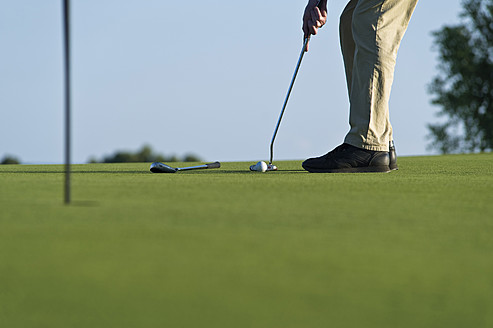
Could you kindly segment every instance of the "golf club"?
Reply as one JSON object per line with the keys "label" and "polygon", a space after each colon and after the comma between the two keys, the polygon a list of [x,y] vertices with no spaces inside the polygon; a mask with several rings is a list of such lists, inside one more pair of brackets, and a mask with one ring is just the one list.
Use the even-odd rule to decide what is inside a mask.
{"label": "golf club", "polygon": [[[273,161],[274,144],[277,133],[282,119],[287,105],[288,101],[290,95],[297,75],[303,58],[305,51],[306,53],[308,43],[310,39],[310,34],[304,39],[304,43],[294,72],[287,94],[280,114],[271,142],[270,147],[270,154],[269,167],[276,167],[272,165]],[[320,4],[321,0],[318,0],[316,7]]]}
{"label": "golf club", "polygon": [[193,170],[200,169],[220,168],[220,162],[215,161],[217,162],[195,166],[178,168],[174,168],[167,165],[163,163],[157,162],[152,163],[150,169],[151,173],[175,173],[179,171]]}

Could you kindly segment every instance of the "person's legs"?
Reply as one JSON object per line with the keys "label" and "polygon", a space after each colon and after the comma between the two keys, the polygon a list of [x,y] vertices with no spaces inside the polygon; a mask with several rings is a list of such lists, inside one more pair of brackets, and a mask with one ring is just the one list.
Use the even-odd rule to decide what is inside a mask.
{"label": "person's legs", "polygon": [[393,78],[397,51],[410,19],[418,0],[350,0],[341,16],[340,25],[341,48],[344,59],[348,91],[350,100],[350,119],[351,129],[345,139],[345,143],[323,156],[309,159],[303,162],[303,167],[310,172],[386,172],[397,169],[395,150],[392,140],[392,129],[390,125],[388,105]]}
{"label": "person's legs", "polygon": [[[389,117],[389,110],[388,106],[398,48],[408,25],[410,19],[418,0],[352,0],[348,4],[341,18],[341,45],[345,63],[350,101],[350,122],[351,128],[345,139],[345,143],[360,148],[376,151],[388,151],[392,133]],[[347,34],[351,31],[354,44],[354,54],[352,63],[350,57],[352,45]]]}
{"label": "person's legs", "polygon": [[342,13],[340,17],[340,23],[339,27],[341,50],[343,57],[345,68],[346,78],[347,82],[347,86],[349,97],[351,94],[351,89],[353,69],[353,65],[355,50],[355,43],[353,38],[352,29],[352,19],[354,10],[359,0],[351,0],[346,6]]}

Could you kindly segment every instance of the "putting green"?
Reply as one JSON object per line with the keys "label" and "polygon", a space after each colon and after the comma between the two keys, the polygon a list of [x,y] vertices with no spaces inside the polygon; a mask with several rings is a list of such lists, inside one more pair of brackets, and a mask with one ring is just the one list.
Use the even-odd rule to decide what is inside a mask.
{"label": "putting green", "polygon": [[399,171],[386,174],[309,174],[301,170],[300,162],[277,162],[279,172],[255,173],[247,171],[250,163],[224,163],[220,169],[163,174],[148,173],[149,164],[90,164],[73,166],[73,205],[63,206],[63,165],[0,165],[0,327],[353,327],[357,328],[384,327],[493,327],[493,154],[399,158]]}

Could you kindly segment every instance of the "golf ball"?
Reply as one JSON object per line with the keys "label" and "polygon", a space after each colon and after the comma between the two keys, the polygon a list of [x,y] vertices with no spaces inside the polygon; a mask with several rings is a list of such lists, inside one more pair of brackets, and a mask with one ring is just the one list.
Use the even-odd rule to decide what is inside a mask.
{"label": "golf ball", "polygon": [[266,171],[268,167],[266,163],[262,161],[260,161],[254,165],[250,166],[250,170],[253,171],[262,172],[266,172]]}

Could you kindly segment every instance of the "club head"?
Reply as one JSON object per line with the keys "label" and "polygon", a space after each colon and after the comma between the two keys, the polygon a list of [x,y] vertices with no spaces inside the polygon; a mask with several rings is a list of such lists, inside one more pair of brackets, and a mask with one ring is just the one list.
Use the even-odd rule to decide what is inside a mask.
{"label": "club head", "polygon": [[267,173],[269,171],[276,171],[278,170],[277,166],[276,166],[272,164],[268,164],[267,167],[267,171],[266,169]]}
{"label": "club head", "polygon": [[173,173],[177,172],[177,168],[173,168],[165,164],[158,162],[153,162],[150,167],[150,171],[154,173]]}

